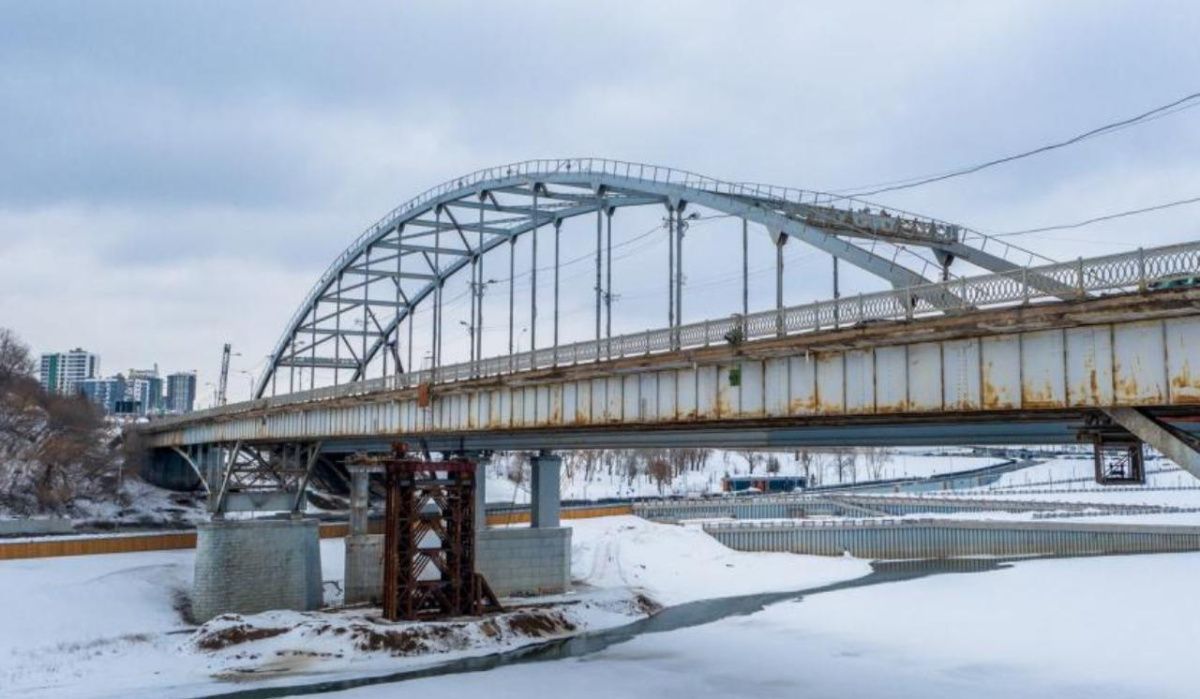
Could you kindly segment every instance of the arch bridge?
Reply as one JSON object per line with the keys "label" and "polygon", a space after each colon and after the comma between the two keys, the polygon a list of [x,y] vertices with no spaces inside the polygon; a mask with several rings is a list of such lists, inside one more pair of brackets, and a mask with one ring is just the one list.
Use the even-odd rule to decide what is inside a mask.
{"label": "arch bridge", "polygon": [[[687,289],[682,275],[686,227],[701,209],[742,220],[743,313],[748,313],[748,270],[744,258],[749,227],[766,231],[777,250],[774,278],[776,308],[784,307],[784,247],[791,241],[801,242],[881,279],[894,288],[919,287],[916,303],[933,308],[960,308],[964,301],[952,290],[922,287],[930,282],[952,278],[951,265],[958,258],[990,272],[1002,273],[1052,261],[1033,252],[957,225],[840,196],[771,185],[729,182],[673,168],[594,158],[527,161],[480,170],[439,185],[403,203],[364,232],[331,263],[288,322],[255,389],[255,397],[398,372],[413,368],[415,311],[426,307],[433,316],[429,346],[432,367],[443,365],[444,290],[448,280],[466,275],[470,289],[470,359],[483,358],[483,293],[489,282],[485,264],[507,270],[507,354],[514,354],[515,317],[528,321],[530,349],[559,345],[560,244],[565,221],[595,218],[594,235],[567,241],[567,250],[594,253],[595,340],[612,335],[612,230],[614,213],[632,207],[651,207],[666,213],[669,250],[666,277],[667,326],[681,326]],[[516,245],[528,236],[530,307],[527,312],[514,307]],[[552,337],[537,337],[539,312],[552,314]],[[542,300],[538,279],[539,271],[552,276],[551,298]],[[1050,279],[1030,280],[1041,291],[1063,291]]]}
{"label": "arch bridge", "polygon": [[[586,158],[527,161],[478,171],[432,188],[396,208],[355,240],[325,271],[286,325],[250,401],[153,421],[136,429],[163,468],[180,467],[196,473],[212,495],[214,509],[298,509],[313,468],[356,450],[383,450],[391,441],[414,441],[445,452],[698,444],[754,447],[851,444],[1050,443],[1115,437],[1149,441],[1200,475],[1191,420],[1200,401],[1200,291],[1185,281],[1200,268],[1200,242],[1059,263],[965,227],[844,197],[769,185],[728,182],[680,170],[620,161]],[[617,211],[649,206],[664,213],[668,246],[665,325],[629,333],[612,334],[612,226]],[[742,309],[737,315],[685,323],[685,230],[700,209],[741,221]],[[784,245],[805,244],[885,281],[889,289],[851,295],[799,306],[784,304]],[[560,244],[594,262],[594,315],[584,338],[560,336]],[[775,247],[773,308],[750,312],[747,242],[751,227],[766,231]],[[464,277],[470,296],[467,361],[443,362],[445,286]],[[484,344],[484,296],[495,260],[507,274],[507,343]],[[517,243],[528,239],[529,309],[515,308]],[[413,370],[416,310],[432,316],[427,366]],[[527,351],[514,346],[518,316],[530,328]],[[564,239],[564,221],[584,220],[586,233]],[[538,315],[549,308],[551,336],[538,338]],[[985,273],[959,276],[951,268],[960,259]]]}

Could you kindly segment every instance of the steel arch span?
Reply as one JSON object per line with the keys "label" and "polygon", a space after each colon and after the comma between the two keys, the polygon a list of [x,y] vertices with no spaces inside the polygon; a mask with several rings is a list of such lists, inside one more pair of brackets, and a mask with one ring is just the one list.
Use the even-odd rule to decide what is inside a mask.
{"label": "steel arch span", "polygon": [[[509,245],[509,353],[512,349],[512,250],[520,236],[533,232],[531,272],[536,287],[538,229],[554,230],[554,344],[558,344],[558,238],[563,221],[590,215],[596,216],[596,333],[599,340],[602,299],[611,320],[611,275],[606,290],[600,274],[605,233],[610,251],[613,212],[626,207],[654,206],[665,209],[670,243],[669,284],[670,325],[681,324],[683,289],[682,273],[684,211],[690,207],[707,209],[737,218],[764,228],[776,246],[776,306],[783,307],[783,245],[792,240],[802,242],[882,279],[896,288],[915,287],[950,277],[950,263],[960,258],[988,271],[1007,272],[1049,259],[961,226],[841,196],[772,185],[730,182],[667,167],[597,158],[529,160],[488,168],[445,182],[401,204],[360,235],[327,268],[290,319],[255,387],[255,397],[277,392],[283,372],[287,392],[294,392],[297,370],[308,375],[308,388],[316,387],[320,370],[323,383],[360,380],[373,365],[384,375],[409,369],[400,349],[407,344],[411,358],[413,312],[426,302],[433,312],[432,360],[435,367],[441,362],[442,291],[447,280],[461,273],[469,273],[471,358],[482,358],[482,314],[483,260],[487,253]],[[914,300],[935,308],[965,305],[945,286],[914,291]],[[1045,278],[1043,291],[1056,292],[1056,283]]]}

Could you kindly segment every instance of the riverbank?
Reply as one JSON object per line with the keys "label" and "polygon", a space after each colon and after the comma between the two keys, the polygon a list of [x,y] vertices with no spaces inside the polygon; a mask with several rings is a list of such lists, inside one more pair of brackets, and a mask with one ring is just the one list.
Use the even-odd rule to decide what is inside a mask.
{"label": "riverbank", "polygon": [[[0,579],[7,594],[0,599],[0,695],[26,697],[128,697],[193,696],[252,687],[283,685],[413,669],[631,623],[659,605],[673,605],[713,597],[814,587],[866,575],[870,568],[863,560],[730,552],[698,529],[655,524],[627,516],[573,522],[572,572],[577,587],[571,595],[508,602],[516,614],[536,608],[537,624],[497,622],[502,632],[491,638],[481,625],[460,629],[424,650],[397,655],[387,645],[363,650],[361,641],[377,628],[369,610],[331,610],[327,615],[278,612],[216,621],[197,630],[185,621],[193,552],[187,550],[5,561],[0,561]],[[342,571],[342,541],[322,541],[322,559],[327,603],[338,601]],[[221,628],[285,629],[271,635],[204,647],[204,639],[218,636]],[[560,623],[541,623],[557,613]],[[255,636],[238,632],[229,637]]]}

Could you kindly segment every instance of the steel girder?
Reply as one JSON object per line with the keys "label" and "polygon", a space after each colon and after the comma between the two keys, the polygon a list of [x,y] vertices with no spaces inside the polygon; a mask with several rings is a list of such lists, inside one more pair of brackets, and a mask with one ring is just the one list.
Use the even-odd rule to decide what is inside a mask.
{"label": "steel girder", "polygon": [[[929,277],[875,251],[876,245],[909,253],[909,246],[948,252],[990,269],[997,259],[960,242],[960,227],[925,218],[864,207],[848,199],[767,186],[735,184],[655,166],[592,159],[524,162],[490,169],[449,182],[394,210],[342,253],[310,291],[272,352],[270,365],[260,378],[254,395],[261,398],[281,367],[351,370],[351,381],[363,377],[368,366],[389,345],[398,369],[401,365],[397,339],[388,341],[418,305],[435,295],[450,277],[481,260],[486,253],[530,231],[574,217],[630,206],[665,204],[675,208],[693,204],[758,223],[779,243],[795,238],[885,280],[898,289],[932,282]],[[924,300],[938,307],[962,307],[962,300],[943,290]],[[341,320],[357,308],[362,310],[356,326],[342,327]],[[479,211],[478,222],[454,215],[454,209]],[[390,282],[388,297],[372,296],[371,289]],[[499,200],[496,196],[524,198],[520,204]],[[322,305],[335,304],[333,309],[319,316]],[[421,282],[417,288],[405,287],[405,281]],[[550,190],[551,186],[575,189],[571,192]]]}
{"label": "steel girder", "polygon": [[216,483],[205,483],[209,493],[209,510],[215,514],[236,511],[269,510],[298,512],[302,509],[305,490],[321,449],[321,441],[290,444],[256,445],[239,442],[218,449],[223,463]]}

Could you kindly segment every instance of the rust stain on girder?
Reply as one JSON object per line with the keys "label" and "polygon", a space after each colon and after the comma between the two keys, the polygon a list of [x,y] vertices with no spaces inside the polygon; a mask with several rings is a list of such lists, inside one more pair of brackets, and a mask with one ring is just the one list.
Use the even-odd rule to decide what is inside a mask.
{"label": "rust stain on girder", "polygon": [[1063,401],[1056,398],[1053,386],[1048,380],[1035,385],[1023,382],[1022,389],[1022,407],[1030,409],[1039,409],[1063,407]]}
{"label": "rust stain on girder", "polygon": [[1172,402],[1186,404],[1200,404],[1200,376],[1193,376],[1189,363],[1185,361],[1179,371],[1172,375],[1170,381]]}
{"label": "rust stain on girder", "polygon": [[1003,398],[1004,393],[992,382],[991,378],[993,374],[993,362],[985,362],[983,378],[981,385],[982,403],[982,407],[989,410],[1008,409],[1016,407],[1011,399]]}
{"label": "rust stain on girder", "polygon": [[1165,398],[1160,387],[1144,387],[1138,378],[1138,368],[1134,359],[1131,366],[1114,361],[1114,403],[1118,405],[1149,404],[1164,402]]}
{"label": "rust stain on girder", "polygon": [[875,413],[882,414],[896,414],[906,412],[908,409],[907,402],[903,400],[896,402],[879,402],[877,396],[876,400]]}

